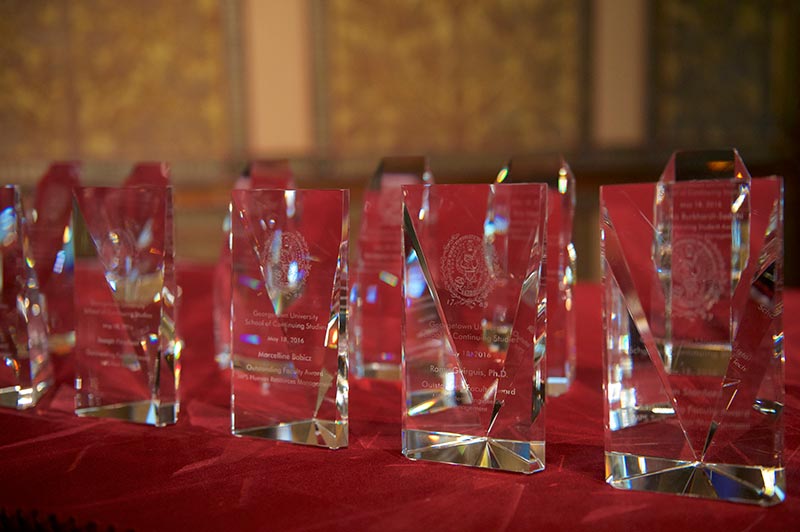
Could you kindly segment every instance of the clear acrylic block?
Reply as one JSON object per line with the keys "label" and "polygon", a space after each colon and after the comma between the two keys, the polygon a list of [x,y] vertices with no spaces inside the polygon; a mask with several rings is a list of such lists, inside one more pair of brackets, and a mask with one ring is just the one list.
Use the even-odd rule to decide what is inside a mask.
{"label": "clear acrylic block", "polygon": [[403,454],[409,458],[525,473],[540,471],[545,467],[545,353],[546,349],[545,256],[547,189],[545,184],[496,184],[492,185],[421,185],[404,187],[404,262],[403,279],[404,301],[403,339]]}
{"label": "clear acrylic block", "polygon": [[348,397],[347,290],[349,193],[342,190],[253,190],[233,190],[232,207],[232,432],[238,436],[252,436],[335,449],[348,445]]}
{"label": "clear acrylic block", "polygon": [[159,426],[175,423],[179,412],[180,351],[182,345],[175,331],[175,309],[177,286],[175,282],[172,216],[172,188],[155,185],[131,187],[77,187],[74,192],[73,218],[75,255],[75,280],[76,336],[75,359],[76,414],[80,416],[106,417]]}

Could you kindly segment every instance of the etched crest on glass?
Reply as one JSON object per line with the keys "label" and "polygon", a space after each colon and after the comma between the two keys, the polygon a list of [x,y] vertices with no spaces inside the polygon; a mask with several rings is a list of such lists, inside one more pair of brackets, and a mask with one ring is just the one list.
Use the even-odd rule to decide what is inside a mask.
{"label": "etched crest on glass", "polygon": [[675,153],[657,184],[606,186],[601,188],[601,222],[604,276],[605,379],[606,405],[606,480],[615,487],[769,505],[783,501],[785,494],[782,411],[784,402],[782,303],[783,231],[783,184],[779,177],[751,178],[736,150]]}
{"label": "etched crest on glass", "polygon": [[48,346],[45,299],[39,288],[33,261],[19,189],[15,186],[2,186],[0,190],[0,358],[0,406],[18,409],[25,409],[34,406],[52,384],[53,374],[48,353]]}
{"label": "etched crest on glass", "polygon": [[545,467],[544,385],[546,328],[545,255],[547,188],[545,184],[499,184],[491,185],[426,185],[404,186],[403,349],[403,453],[410,458],[533,474]]}
{"label": "etched crest on glass", "polygon": [[81,416],[107,417],[160,426],[176,423],[178,417],[181,343],[175,332],[175,304],[176,292],[172,227],[172,188],[157,185],[132,187],[76,187],[73,214],[76,290],[75,294],[76,324],[75,366],[76,370],[76,413]]}
{"label": "etched crest on glass", "polygon": [[232,192],[232,405],[232,432],[238,436],[252,436],[331,448],[346,447],[348,442],[348,360],[346,318],[347,308],[348,192],[339,190],[306,190],[245,189]]}

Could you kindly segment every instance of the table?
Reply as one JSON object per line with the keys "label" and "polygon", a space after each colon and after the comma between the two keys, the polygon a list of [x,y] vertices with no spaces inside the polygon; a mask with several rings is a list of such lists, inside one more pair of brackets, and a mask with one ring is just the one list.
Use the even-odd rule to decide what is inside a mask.
{"label": "table", "polygon": [[34,411],[0,410],[0,528],[38,525],[48,529],[83,527],[147,530],[457,530],[585,529],[602,530],[784,530],[796,527],[800,517],[800,372],[797,362],[800,349],[800,290],[786,292],[785,305],[787,363],[786,454],[788,497],[783,504],[770,508],[612,489],[604,482],[600,291],[597,285],[578,285],[576,295],[578,314],[578,372],[573,390],[547,402],[547,470],[529,476],[406,460],[400,452],[400,384],[376,381],[351,382],[351,447],[337,451],[229,436],[228,375],[218,370],[214,362],[211,320],[211,266],[182,265],[178,279],[184,290],[181,328],[187,343],[183,355],[181,420],[173,427],[157,428],[107,420],[80,418],[73,416],[69,358],[57,358],[57,384]]}

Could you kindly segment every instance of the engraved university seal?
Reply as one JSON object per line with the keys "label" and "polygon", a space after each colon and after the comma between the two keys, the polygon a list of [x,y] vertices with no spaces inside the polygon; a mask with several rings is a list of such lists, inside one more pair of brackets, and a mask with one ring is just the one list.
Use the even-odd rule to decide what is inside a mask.
{"label": "engraved university seal", "polygon": [[496,267],[496,261],[492,248],[484,245],[482,240],[479,236],[454,234],[448,241],[443,250],[441,262],[441,273],[445,287],[450,293],[452,297],[450,303],[467,306],[471,308],[478,306],[487,307],[487,298],[494,285],[494,278],[487,264]]}
{"label": "engraved university seal", "polygon": [[308,247],[305,238],[298,232],[291,232],[276,231],[267,243],[265,248],[266,270],[266,279],[267,285],[271,292],[279,293],[285,296],[298,294],[303,288],[311,270]]}
{"label": "engraved university seal", "polygon": [[711,319],[710,311],[719,300],[723,292],[723,282],[729,277],[725,273],[725,266],[720,250],[712,243],[697,238],[689,237],[674,241],[672,249],[672,271],[673,281],[672,288],[673,314],[680,317],[695,319]]}

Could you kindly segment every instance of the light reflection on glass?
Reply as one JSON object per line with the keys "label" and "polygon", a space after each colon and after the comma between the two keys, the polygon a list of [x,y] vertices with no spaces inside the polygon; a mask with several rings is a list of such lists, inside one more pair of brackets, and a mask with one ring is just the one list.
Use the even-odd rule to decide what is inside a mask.
{"label": "light reflection on glass", "polygon": [[373,285],[367,287],[366,301],[371,304],[374,304],[377,300],[377,286]]}
{"label": "light reflection on glass", "polygon": [[243,276],[239,276],[239,282],[243,285],[254,290],[259,288],[261,284],[259,280],[251,277]]}
{"label": "light reflection on glass", "polygon": [[287,217],[291,218],[294,217],[296,211],[295,206],[296,191],[292,190],[286,190],[284,193],[284,197],[287,209],[286,212]]}
{"label": "light reflection on glass", "polygon": [[398,277],[386,271],[381,271],[379,275],[380,280],[392,287],[396,287],[398,285],[399,281]]}
{"label": "light reflection on glass", "polygon": [[253,345],[259,345],[260,343],[260,339],[258,335],[252,334],[242,334],[244,335],[240,335],[240,340],[244,342]]}
{"label": "light reflection on glass", "polygon": [[289,285],[293,287],[297,285],[300,279],[297,261],[292,261],[289,265],[287,271],[287,281]]}
{"label": "light reflection on glass", "polygon": [[56,259],[53,266],[53,273],[59,274],[63,271],[63,267],[65,263],[66,259],[66,255],[64,250],[57,251]]}

